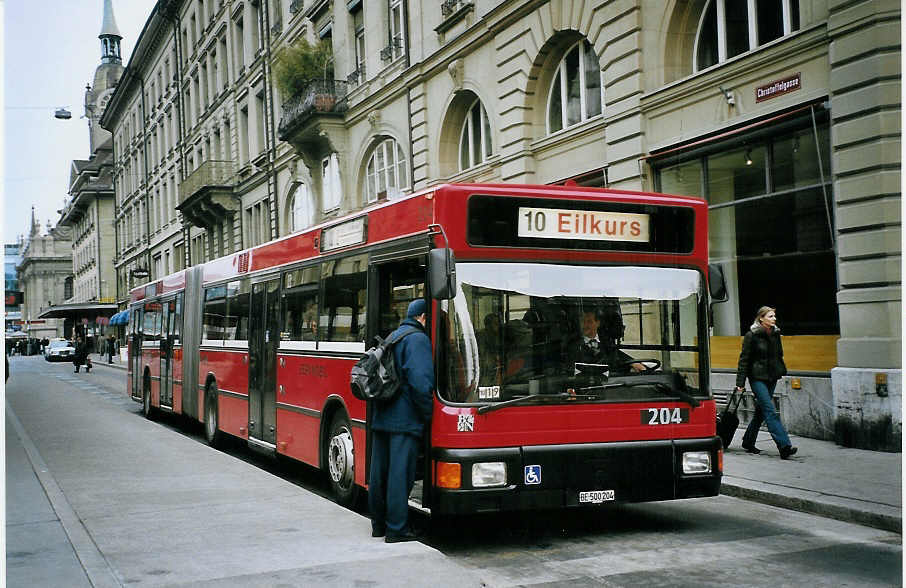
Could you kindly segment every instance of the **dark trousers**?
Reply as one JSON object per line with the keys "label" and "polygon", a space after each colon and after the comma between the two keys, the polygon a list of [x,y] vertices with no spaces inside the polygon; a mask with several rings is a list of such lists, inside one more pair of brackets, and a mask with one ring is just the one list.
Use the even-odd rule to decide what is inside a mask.
{"label": "dark trousers", "polygon": [[777,381],[749,380],[756,401],[754,414],[747,428],[742,441],[744,446],[753,446],[762,423],[766,423],[769,431],[778,448],[792,445],[789,436],[780,419],[772,400]]}
{"label": "dark trousers", "polygon": [[374,531],[386,529],[387,534],[398,534],[407,530],[408,518],[408,497],[414,485],[416,464],[420,439],[406,433],[392,433],[381,431],[372,431],[369,489],[369,507]]}

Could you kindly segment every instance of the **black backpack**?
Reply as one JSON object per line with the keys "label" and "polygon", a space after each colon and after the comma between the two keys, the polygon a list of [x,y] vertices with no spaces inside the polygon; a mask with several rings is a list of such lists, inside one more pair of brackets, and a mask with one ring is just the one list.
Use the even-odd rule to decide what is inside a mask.
{"label": "black backpack", "polygon": [[392,350],[393,345],[405,337],[418,331],[416,328],[398,333],[395,337],[384,340],[377,336],[377,345],[370,348],[353,367],[350,374],[350,383],[352,394],[360,400],[373,400],[388,402],[396,398],[399,390],[400,382]]}

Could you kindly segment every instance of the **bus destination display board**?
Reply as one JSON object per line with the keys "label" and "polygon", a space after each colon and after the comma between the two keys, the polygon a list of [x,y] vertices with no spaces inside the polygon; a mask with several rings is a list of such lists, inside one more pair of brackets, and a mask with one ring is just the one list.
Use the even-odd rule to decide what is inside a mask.
{"label": "bus destination display board", "polygon": [[649,215],[600,211],[518,207],[518,225],[517,236],[522,237],[540,237],[562,239],[649,242]]}
{"label": "bus destination display board", "polygon": [[654,253],[688,254],[693,252],[695,213],[692,207],[666,206],[656,204],[608,201],[505,197],[476,194],[468,199],[468,221],[467,240],[470,245],[476,246],[647,252]]}

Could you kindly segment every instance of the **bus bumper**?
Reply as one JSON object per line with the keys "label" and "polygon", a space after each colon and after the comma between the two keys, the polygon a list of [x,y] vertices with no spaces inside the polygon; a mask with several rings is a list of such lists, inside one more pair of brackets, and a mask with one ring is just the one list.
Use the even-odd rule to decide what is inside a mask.
{"label": "bus bumper", "polygon": [[[432,513],[455,514],[602,505],[613,502],[641,502],[712,496],[718,495],[721,481],[720,461],[721,443],[718,437],[698,439],[534,446],[482,449],[432,449],[433,462],[459,463],[462,474],[461,486],[455,489],[434,487],[430,500]],[[484,488],[474,487],[472,477],[473,464],[503,462],[507,478],[502,486]],[[702,473],[684,473],[684,454],[695,457],[700,468],[702,458],[710,459],[710,471]]]}

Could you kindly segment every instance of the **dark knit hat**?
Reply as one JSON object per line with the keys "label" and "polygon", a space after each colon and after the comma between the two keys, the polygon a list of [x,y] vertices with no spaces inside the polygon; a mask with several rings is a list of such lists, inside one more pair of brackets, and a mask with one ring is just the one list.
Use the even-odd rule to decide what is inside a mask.
{"label": "dark knit hat", "polygon": [[411,302],[408,307],[407,312],[407,318],[414,318],[426,313],[427,309],[427,305],[424,299],[416,299]]}

